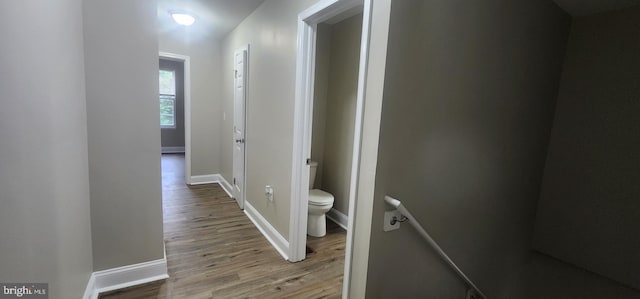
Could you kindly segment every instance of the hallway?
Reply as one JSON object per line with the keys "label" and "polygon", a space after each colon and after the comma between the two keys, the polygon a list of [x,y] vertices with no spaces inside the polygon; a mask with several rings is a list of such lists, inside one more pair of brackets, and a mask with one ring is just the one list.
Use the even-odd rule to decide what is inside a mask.
{"label": "hallway", "polygon": [[103,294],[99,297],[105,299],[124,298],[303,298],[337,298],[341,297],[346,231],[328,220],[328,235],[322,239],[310,237],[308,246],[313,250],[303,262],[289,263],[282,258],[219,185],[211,184],[188,186],[184,185],[184,156],[176,154],[162,155],[162,170],[164,234],[170,279]]}

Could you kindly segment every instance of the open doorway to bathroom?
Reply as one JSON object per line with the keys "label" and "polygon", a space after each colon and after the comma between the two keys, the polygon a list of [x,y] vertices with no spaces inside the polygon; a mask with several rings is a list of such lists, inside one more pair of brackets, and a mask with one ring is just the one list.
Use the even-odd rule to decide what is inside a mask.
{"label": "open doorway to bathroom", "polygon": [[[328,234],[323,237],[314,237],[307,234],[310,207],[309,198],[314,188],[310,186],[310,181],[316,184],[316,178],[311,178],[311,165],[316,165],[316,172],[320,166],[319,182],[315,189],[320,186],[324,187],[329,165],[323,166],[330,154],[324,152],[329,134],[351,134],[351,153],[346,154],[341,163],[348,165],[347,196],[348,209],[343,214],[347,220],[346,230],[335,224],[345,236],[342,247],[329,249],[343,254],[335,259],[343,260],[345,272],[341,273],[343,297],[348,296],[351,288],[354,240],[354,229],[367,230],[368,215],[366,203],[364,206],[365,214],[358,212],[361,194],[373,193],[373,185],[368,183],[372,178],[370,171],[363,171],[361,165],[363,157],[369,159],[378,146],[369,138],[371,131],[363,126],[363,121],[375,116],[377,109],[377,91],[372,94],[372,106],[365,114],[365,91],[369,91],[364,84],[367,80],[370,49],[372,4],[370,0],[344,0],[340,1],[322,1],[298,14],[298,42],[296,80],[296,91],[292,167],[292,197],[290,210],[289,251],[288,260],[294,262],[314,259],[313,254],[306,254],[309,249],[313,251],[313,242],[327,238]],[[351,36],[349,42],[355,42],[356,55],[349,59],[354,68],[353,87],[350,92],[355,101],[352,117],[352,130],[329,126],[327,122],[334,122],[327,117],[329,99],[324,100],[324,125],[322,125],[322,108],[314,109],[315,88],[322,94],[322,75],[316,73],[316,68],[329,67],[317,72],[326,72],[326,83],[325,97],[334,92],[330,90],[332,77],[331,66],[332,55],[336,63],[349,55],[343,53],[331,54],[331,43],[334,26],[353,17],[360,17],[359,33]],[[338,209],[334,209],[335,197],[329,192],[319,189],[333,197],[333,202],[320,205],[323,210],[332,211],[330,217],[336,218]],[[329,53],[324,62],[315,56],[324,48]],[[330,36],[318,37],[318,30],[326,30],[330,25]],[[348,109],[338,106],[341,112],[335,117],[343,117]],[[316,252],[321,253],[327,249],[319,248]],[[322,159],[314,164],[312,159]],[[319,158],[319,147],[323,151]],[[329,226],[336,222],[329,220]],[[329,43],[323,43],[323,39]],[[339,87],[343,86],[341,81]]]}
{"label": "open doorway to bathroom", "polygon": [[366,50],[366,41],[362,33],[369,25],[362,1],[353,0],[322,4],[310,8],[299,15],[298,39],[301,46],[298,51],[298,68],[297,72],[293,166],[291,220],[289,261],[311,260],[323,256],[328,252],[340,253],[334,258],[348,263],[349,223],[354,220],[349,215],[354,208],[356,167],[358,159],[363,103],[364,59],[361,55]]}
{"label": "open doorway to bathroom", "polygon": [[[341,233],[347,229],[352,160],[353,155],[358,79],[361,29],[362,25],[362,11],[355,10],[318,24],[316,42],[316,62],[313,107],[309,193],[309,214],[307,232],[309,238],[322,237],[327,233]],[[327,220],[325,226],[325,213]],[[331,229],[325,232],[325,228]]]}

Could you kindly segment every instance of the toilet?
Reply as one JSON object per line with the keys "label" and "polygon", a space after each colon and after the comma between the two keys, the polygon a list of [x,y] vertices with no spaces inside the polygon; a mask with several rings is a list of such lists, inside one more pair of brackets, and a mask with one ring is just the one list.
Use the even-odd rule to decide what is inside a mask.
{"label": "toilet", "polygon": [[334,196],[327,192],[317,189],[313,189],[318,163],[312,160],[310,163],[309,185],[308,206],[308,213],[307,234],[314,237],[322,237],[326,235],[326,218],[325,214],[332,208],[334,200]]}

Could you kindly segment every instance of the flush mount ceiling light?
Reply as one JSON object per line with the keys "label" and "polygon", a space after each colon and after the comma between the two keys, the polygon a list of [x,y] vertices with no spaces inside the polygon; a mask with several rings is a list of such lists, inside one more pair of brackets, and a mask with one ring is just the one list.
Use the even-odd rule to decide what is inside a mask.
{"label": "flush mount ceiling light", "polygon": [[191,14],[186,12],[178,11],[171,11],[169,12],[174,21],[178,24],[185,26],[191,26],[195,21],[195,17]]}

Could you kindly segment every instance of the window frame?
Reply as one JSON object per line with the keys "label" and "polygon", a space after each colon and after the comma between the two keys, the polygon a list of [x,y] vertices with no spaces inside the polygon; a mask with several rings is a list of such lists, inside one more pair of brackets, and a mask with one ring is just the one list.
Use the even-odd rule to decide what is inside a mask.
{"label": "window frame", "polygon": [[173,120],[172,123],[174,124],[170,125],[163,125],[162,122],[162,116],[167,115],[169,114],[163,114],[160,110],[160,125],[161,129],[175,129],[176,127],[176,95],[166,94],[159,94],[159,103],[161,106],[161,102],[168,99],[172,101],[173,111],[171,115]]}
{"label": "window frame", "polygon": [[176,129],[177,125],[177,113],[176,108],[177,96],[176,71],[169,69],[160,69],[158,74],[160,79],[160,72],[168,72],[172,73],[173,83],[173,88],[174,94],[160,93],[160,87],[159,90],[159,96],[158,98],[160,106],[162,100],[167,100],[167,98],[171,97],[172,104],[173,108],[172,118],[173,120],[172,125],[162,125],[162,116],[166,116],[168,114],[164,114],[160,110],[160,129]]}

